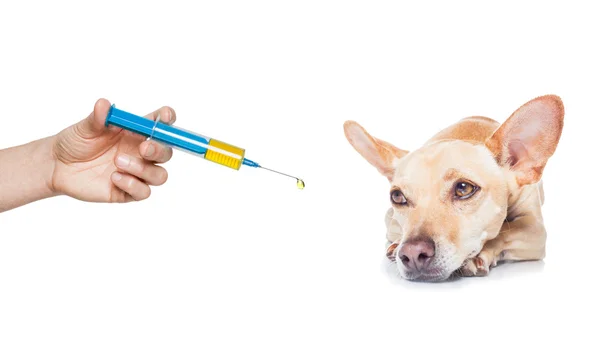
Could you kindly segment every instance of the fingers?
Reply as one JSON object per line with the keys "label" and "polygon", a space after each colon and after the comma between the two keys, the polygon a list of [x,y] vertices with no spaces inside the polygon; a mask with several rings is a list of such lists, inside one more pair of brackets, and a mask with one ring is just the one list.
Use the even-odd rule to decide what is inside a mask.
{"label": "fingers", "polygon": [[168,175],[165,168],[155,165],[140,158],[123,154],[119,154],[115,160],[115,165],[124,172],[140,179],[149,185],[159,186],[163,184],[167,181]]}
{"label": "fingers", "polygon": [[156,120],[157,117],[160,116],[160,121],[163,123],[168,124],[172,124],[174,123],[176,119],[176,115],[175,111],[171,107],[165,106],[162,107],[147,115],[144,117],[154,120]]}
{"label": "fingers", "polygon": [[[171,148],[150,140],[140,143],[139,150],[140,154],[147,160],[159,163],[164,163],[171,159],[173,152]],[[145,116],[147,118],[154,120],[159,117],[161,122],[168,124],[173,124],[176,120],[176,112],[170,107],[164,106]]]}
{"label": "fingers", "polygon": [[75,125],[76,132],[83,138],[91,138],[96,136],[106,131],[105,125],[105,121],[109,110],[111,105],[109,101],[105,99],[98,99],[95,104],[93,111],[84,119]]}
{"label": "fingers", "polygon": [[160,163],[164,163],[168,161],[172,158],[173,152],[172,148],[161,144],[154,141],[149,140],[141,143],[139,147],[139,151],[143,158],[149,161]]}
{"label": "fingers", "polygon": [[[170,160],[173,154],[173,150],[169,147],[152,140],[145,140],[140,142],[138,150],[142,158],[124,153],[120,154],[116,157],[114,162],[119,171],[113,173],[111,179],[115,186],[137,201],[145,199],[150,196],[150,186],[158,186],[163,184],[167,181],[168,175],[166,169],[155,164],[156,163],[164,163]],[[166,105],[143,117],[154,120],[159,118],[160,122],[167,124],[173,124],[176,119],[176,114],[174,110]],[[99,100],[97,106],[107,105],[105,114],[96,114],[102,117],[102,126],[104,126],[104,120],[111,104],[105,100]],[[136,137],[140,135],[132,133],[132,136]]]}
{"label": "fingers", "polygon": [[111,103],[106,99],[102,98],[97,100],[94,106],[93,115],[93,125],[97,130],[101,130],[105,128],[105,121],[111,106]]}
{"label": "fingers", "polygon": [[112,182],[120,189],[129,195],[133,200],[140,201],[149,198],[151,191],[149,186],[141,181],[135,177],[126,173],[118,172],[114,172],[111,176]]}

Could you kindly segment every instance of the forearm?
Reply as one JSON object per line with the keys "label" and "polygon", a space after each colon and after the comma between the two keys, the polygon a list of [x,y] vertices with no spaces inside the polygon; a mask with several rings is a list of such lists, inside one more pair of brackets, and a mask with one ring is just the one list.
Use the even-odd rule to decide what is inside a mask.
{"label": "forearm", "polygon": [[52,147],[53,137],[48,137],[18,146],[0,150],[0,213],[39,200],[54,196],[52,189],[52,176],[54,168],[54,160],[52,154]]}

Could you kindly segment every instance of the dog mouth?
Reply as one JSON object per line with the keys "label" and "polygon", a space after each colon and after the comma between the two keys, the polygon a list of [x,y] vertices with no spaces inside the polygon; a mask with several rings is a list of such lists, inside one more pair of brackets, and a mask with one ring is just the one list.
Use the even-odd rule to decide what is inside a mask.
{"label": "dog mouth", "polygon": [[444,281],[450,277],[451,273],[449,274],[439,268],[433,268],[428,270],[420,271],[405,271],[404,278],[410,281],[425,282],[439,282]]}

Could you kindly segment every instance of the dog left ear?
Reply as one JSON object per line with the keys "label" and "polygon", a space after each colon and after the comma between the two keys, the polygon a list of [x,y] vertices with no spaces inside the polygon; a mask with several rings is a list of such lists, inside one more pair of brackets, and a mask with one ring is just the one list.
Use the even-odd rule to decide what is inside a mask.
{"label": "dog left ear", "polygon": [[394,171],[394,160],[401,158],[409,152],[396,147],[390,143],[374,137],[369,134],[361,125],[354,121],[346,121],[344,124],[344,132],[348,141],[356,151],[390,181],[393,179]]}
{"label": "dog left ear", "polygon": [[538,182],[549,158],[553,155],[557,147],[562,132],[564,121],[564,106],[560,97],[553,95],[546,95],[531,100],[523,105],[512,114],[494,133],[486,142],[486,146],[494,155],[498,163],[502,166],[507,166],[516,173],[517,182],[520,186]]}

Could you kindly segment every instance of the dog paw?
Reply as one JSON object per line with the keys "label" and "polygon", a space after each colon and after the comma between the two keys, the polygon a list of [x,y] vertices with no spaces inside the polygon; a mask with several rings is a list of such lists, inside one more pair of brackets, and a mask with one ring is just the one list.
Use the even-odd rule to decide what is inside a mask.
{"label": "dog paw", "polygon": [[459,274],[466,276],[486,276],[490,273],[490,269],[496,266],[498,262],[504,258],[504,251],[500,252],[500,254],[496,254],[494,250],[488,247],[484,247],[484,249],[480,252],[473,258],[467,259],[464,264],[463,267],[459,269]]}
{"label": "dog paw", "polygon": [[487,260],[487,257],[479,255],[471,259],[468,259],[460,270],[462,276],[487,276],[490,271],[490,264]]}
{"label": "dog paw", "polygon": [[396,250],[399,244],[396,242],[392,242],[394,243],[389,243],[389,244],[386,250],[386,256],[390,261],[395,262],[395,256]]}

